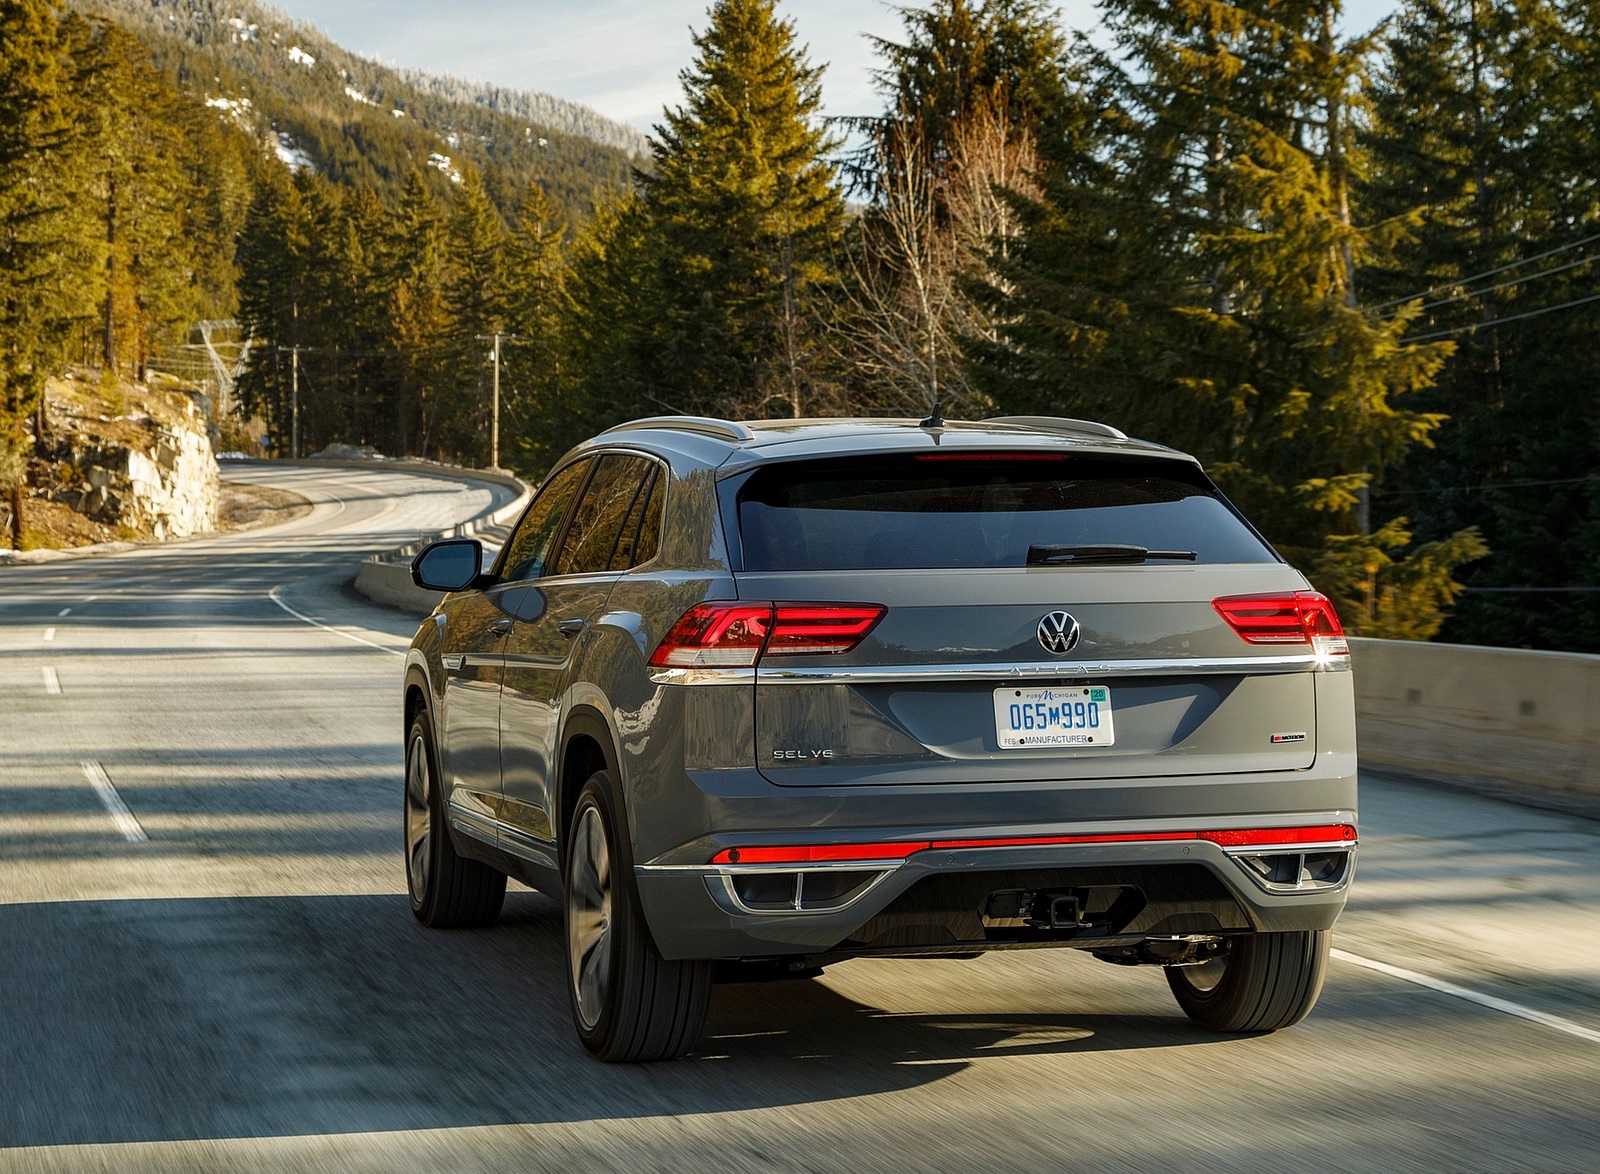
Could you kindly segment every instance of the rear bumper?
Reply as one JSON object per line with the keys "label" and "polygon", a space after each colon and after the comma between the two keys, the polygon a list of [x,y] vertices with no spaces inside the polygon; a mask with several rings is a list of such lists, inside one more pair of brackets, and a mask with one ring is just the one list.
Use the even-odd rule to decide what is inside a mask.
{"label": "rear bumper", "polygon": [[[1140,942],[1245,933],[1328,929],[1343,909],[1355,864],[1356,842],[1274,845],[1269,851],[1230,849],[1207,840],[1163,840],[1144,842],[1033,845],[923,850],[900,861],[852,861],[826,865],[654,865],[635,868],[638,890],[656,945],[667,958],[833,957],[966,951],[1027,946],[1064,946],[1112,953]],[[1112,904],[1110,914],[1084,914],[1082,926],[1017,925],[1004,906],[1016,894],[1083,894],[1084,906]],[[1274,874],[1249,856],[1306,856],[1322,866],[1322,880]],[[1277,826],[1355,823],[1353,810],[1285,817]]]}

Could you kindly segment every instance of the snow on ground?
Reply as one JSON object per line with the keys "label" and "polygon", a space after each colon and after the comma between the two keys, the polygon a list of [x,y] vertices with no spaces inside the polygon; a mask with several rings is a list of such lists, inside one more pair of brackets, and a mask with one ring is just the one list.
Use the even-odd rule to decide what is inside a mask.
{"label": "snow on ground", "polygon": [[293,141],[292,137],[282,132],[276,132],[275,154],[294,172],[305,170],[316,171],[312,159]]}
{"label": "snow on ground", "polygon": [[231,99],[219,96],[205,98],[206,106],[219,110],[230,120],[242,129],[253,133],[253,107],[249,98]]}
{"label": "snow on ground", "polygon": [[454,169],[452,158],[438,153],[433,153],[429,155],[428,164],[436,168],[448,176],[453,183],[462,183],[462,177],[458,170]]}
{"label": "snow on ground", "polygon": [[378,104],[353,87],[346,84],[344,91],[351,99],[359,103],[371,106],[377,106]]}
{"label": "snow on ground", "polygon": [[297,46],[292,46],[288,52],[289,57],[292,62],[304,65],[308,69],[314,67],[317,59]]}

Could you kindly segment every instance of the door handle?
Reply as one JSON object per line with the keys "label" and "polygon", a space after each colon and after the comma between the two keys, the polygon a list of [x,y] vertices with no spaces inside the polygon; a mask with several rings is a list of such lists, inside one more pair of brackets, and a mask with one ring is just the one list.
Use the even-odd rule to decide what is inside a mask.
{"label": "door handle", "polygon": [[580,618],[561,620],[557,625],[558,629],[563,636],[570,638],[578,636],[589,626],[588,621]]}
{"label": "door handle", "polygon": [[492,623],[489,627],[490,633],[499,636],[504,636],[509,634],[513,629],[514,625],[514,621],[510,619],[501,619]]}

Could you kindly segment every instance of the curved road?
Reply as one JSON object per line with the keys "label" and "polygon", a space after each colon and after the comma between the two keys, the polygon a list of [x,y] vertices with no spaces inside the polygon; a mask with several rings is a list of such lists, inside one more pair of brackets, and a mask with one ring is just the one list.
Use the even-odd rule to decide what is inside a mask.
{"label": "curved road", "polygon": [[850,962],[811,982],[718,987],[703,1045],[686,1061],[642,1069],[602,1067],[581,1053],[566,1017],[557,904],[517,889],[496,929],[442,934],[417,927],[407,909],[400,852],[398,657],[417,621],[349,593],[355,558],[492,508],[491,489],[403,473],[261,465],[229,468],[228,476],[296,490],[318,504],[310,516],[275,528],[107,556],[0,569],[0,1170],[1028,1170],[1600,1170],[1600,824],[1373,777],[1364,778],[1361,870],[1322,1003],[1304,1025],[1266,1038],[1214,1038],[1187,1026],[1156,970],[1124,970],[1061,951],[994,955],[976,961]]}

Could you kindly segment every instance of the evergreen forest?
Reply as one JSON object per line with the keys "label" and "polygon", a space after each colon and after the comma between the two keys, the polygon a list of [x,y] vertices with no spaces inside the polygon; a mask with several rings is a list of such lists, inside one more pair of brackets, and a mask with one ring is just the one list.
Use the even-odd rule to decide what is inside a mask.
{"label": "evergreen forest", "polygon": [[[337,63],[318,90],[266,84],[285,69],[284,33],[262,18],[250,44],[152,33],[101,4],[69,12],[44,0],[9,0],[0,15],[0,475],[19,495],[45,377],[69,362],[141,372],[203,319],[237,319],[252,345],[237,397],[277,456],[353,444],[541,476],[571,443],[630,416],[679,413],[752,418],[851,414],[1086,416],[1193,453],[1275,546],[1335,600],[1348,629],[1362,635],[1600,652],[1600,346],[1600,192],[1600,0],[1406,0],[1375,30],[1347,29],[1338,0],[1100,0],[1094,35],[1069,36],[1044,0],[938,0],[902,10],[902,35],[877,42],[879,111],[834,123],[820,117],[822,74],[773,0],[712,0],[682,87],[642,151],[532,122],[536,105],[462,82],[418,87],[291,27],[300,54]],[[241,17],[220,0],[153,0],[137,9],[193,11],[238,34]]]}

